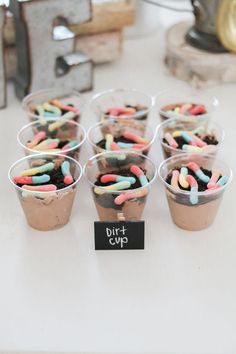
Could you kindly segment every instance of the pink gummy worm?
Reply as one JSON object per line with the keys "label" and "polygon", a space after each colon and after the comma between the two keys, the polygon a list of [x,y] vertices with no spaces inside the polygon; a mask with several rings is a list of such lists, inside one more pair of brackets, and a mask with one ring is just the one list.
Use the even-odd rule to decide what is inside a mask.
{"label": "pink gummy worm", "polygon": [[17,183],[22,184],[31,184],[32,182],[32,177],[26,177],[16,176],[16,178],[15,176],[13,180],[17,185]]}
{"label": "pink gummy worm", "polygon": [[146,147],[146,144],[133,144],[133,148],[136,149],[142,149]]}
{"label": "pink gummy worm", "polygon": [[125,132],[122,134],[124,138],[134,141],[136,143],[141,144],[139,143],[147,144],[148,142],[146,140],[139,136],[131,132],[127,131],[128,132]]}
{"label": "pink gummy worm", "polygon": [[190,142],[191,146],[192,144],[191,143],[195,143],[194,145],[196,146],[202,147],[207,146],[207,143],[205,142],[194,134],[193,136],[194,140]]}
{"label": "pink gummy worm", "polygon": [[133,116],[134,114],[134,112],[132,112],[126,111],[128,112],[124,112],[123,114],[120,114],[120,117]]}
{"label": "pink gummy worm", "polygon": [[72,106],[69,106],[62,103],[58,100],[56,99],[54,99],[50,101],[50,103],[59,108],[63,110],[70,111],[76,113],[78,113],[78,109]]}
{"label": "pink gummy worm", "polygon": [[68,185],[69,184],[73,183],[73,181],[74,181],[72,176],[69,174],[68,175],[64,177],[64,183]]}
{"label": "pink gummy worm", "polygon": [[193,140],[189,142],[189,145],[194,146],[198,146],[197,141],[195,140]]}
{"label": "pink gummy worm", "polygon": [[179,112],[180,114],[184,114],[188,112],[192,107],[192,104],[191,104],[185,103],[187,104],[183,104],[180,108]]}
{"label": "pink gummy worm", "polygon": [[31,142],[27,143],[27,147],[31,148],[32,147],[36,146],[40,141],[46,138],[46,133],[45,131],[41,131],[36,134]]}
{"label": "pink gummy worm", "polygon": [[177,148],[179,146],[178,144],[171,134],[167,132],[164,136],[169,145],[173,148]]}
{"label": "pink gummy worm", "polygon": [[188,174],[185,178],[187,182],[188,182],[191,187],[198,187],[198,184],[196,180],[193,176],[189,175]]}
{"label": "pink gummy worm", "polygon": [[144,175],[143,171],[136,165],[132,165],[130,168],[130,170],[135,176],[139,177]]}
{"label": "pink gummy worm", "polygon": [[118,146],[118,144],[114,142],[113,142],[110,144],[110,149],[114,151],[117,151],[122,149]]}
{"label": "pink gummy worm", "polygon": [[218,181],[220,174],[221,173],[217,170],[213,170],[212,175],[209,182],[208,181],[207,188],[210,189],[217,188],[218,186],[216,184],[217,180]]}
{"label": "pink gummy worm", "polygon": [[139,191],[133,192],[128,192],[121,194],[120,195],[116,197],[114,201],[116,205],[120,205],[124,203],[126,201],[130,199],[139,198],[140,198],[144,197],[147,193],[147,189],[145,188]]}
{"label": "pink gummy worm", "polygon": [[195,162],[189,162],[187,165],[187,167],[193,171],[194,172],[196,172],[201,169],[200,168]]}
{"label": "pink gummy worm", "polygon": [[121,107],[113,107],[115,108],[110,108],[106,111],[111,115],[112,115],[116,116],[125,112],[125,109]]}
{"label": "pink gummy worm", "polygon": [[63,150],[71,149],[69,148],[71,147],[67,144],[63,146],[62,149]]}
{"label": "pink gummy worm", "polygon": [[26,190],[32,191],[36,191],[43,192],[53,191],[57,190],[57,186],[53,184],[47,184],[49,185],[33,186],[23,185],[22,188]]}
{"label": "pink gummy worm", "polygon": [[100,179],[101,182],[104,183],[112,182],[116,182],[117,176],[118,175],[112,174],[105,174],[107,175],[103,175]]}
{"label": "pink gummy worm", "polygon": [[188,112],[192,115],[196,115],[202,113],[206,113],[206,110],[204,105],[196,105]]}
{"label": "pink gummy worm", "polygon": [[171,182],[171,186],[175,188],[179,189],[178,181],[179,179],[179,174],[180,174],[178,170],[173,170],[172,173]]}

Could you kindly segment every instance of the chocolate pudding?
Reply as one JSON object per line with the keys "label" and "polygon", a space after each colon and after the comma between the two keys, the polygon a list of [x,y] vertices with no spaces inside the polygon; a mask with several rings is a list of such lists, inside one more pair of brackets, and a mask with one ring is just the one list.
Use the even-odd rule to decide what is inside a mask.
{"label": "chocolate pudding", "polygon": [[[15,173],[11,175],[11,179],[16,187],[20,202],[29,225],[38,230],[46,231],[58,228],[66,224],[69,220],[78,182],[81,175],[81,167],[76,161],[68,157],[62,157],[58,155],[43,155],[38,155],[30,156],[19,161],[24,167],[21,169],[17,168]],[[29,162],[28,167],[26,162]]]}
{"label": "chocolate pudding", "polygon": [[59,228],[67,224],[70,218],[72,208],[76,189],[71,189],[63,193],[57,195],[56,193],[45,197],[36,196],[25,193],[20,197],[20,202],[26,217],[28,224],[32,227],[38,230],[45,231],[54,229]]}
{"label": "chocolate pudding", "polygon": [[182,204],[178,201],[178,197],[175,198],[172,193],[166,190],[167,199],[169,206],[170,211],[173,222],[179,227],[186,230],[193,231],[199,231],[204,229],[210,226],[213,222],[216,216],[221,200],[221,195],[214,200],[208,201],[204,204],[192,205],[188,205]]}
{"label": "chocolate pudding", "polygon": [[165,181],[168,185],[166,188],[166,193],[170,211],[173,222],[182,229],[193,231],[201,230],[210,226],[213,222],[216,216],[221,200],[223,187],[228,181],[228,177],[222,175],[218,169],[207,170],[194,162],[189,162],[189,163],[180,167],[174,167],[168,174]]}

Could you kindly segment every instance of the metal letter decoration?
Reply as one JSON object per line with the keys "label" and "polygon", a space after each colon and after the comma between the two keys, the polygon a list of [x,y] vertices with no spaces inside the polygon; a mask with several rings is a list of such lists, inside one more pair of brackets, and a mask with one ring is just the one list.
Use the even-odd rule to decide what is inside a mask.
{"label": "metal letter decoration", "polygon": [[4,21],[5,11],[5,7],[0,5],[0,108],[3,108],[6,104],[6,82],[4,66],[4,61],[3,42],[3,31]]}
{"label": "metal letter decoration", "polygon": [[19,98],[23,98],[27,93],[46,88],[59,88],[63,91],[74,89],[80,91],[88,90],[92,88],[92,62],[88,56],[80,52],[74,52],[74,33],[68,29],[68,25],[83,23],[91,19],[91,0],[29,0],[25,1],[17,0],[10,0],[10,9],[14,15],[14,19],[16,34],[18,65],[16,79],[15,83],[16,93]]}

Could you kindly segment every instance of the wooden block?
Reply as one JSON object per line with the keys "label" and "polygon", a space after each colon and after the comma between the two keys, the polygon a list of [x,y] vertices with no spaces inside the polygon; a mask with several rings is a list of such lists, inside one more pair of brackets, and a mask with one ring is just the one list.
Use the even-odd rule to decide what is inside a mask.
{"label": "wooden block", "polygon": [[90,0],[55,0],[45,1],[43,0],[31,1],[10,0],[10,9],[14,16],[18,64],[17,65],[16,86],[16,94],[20,99],[30,92],[45,88],[60,88],[61,91],[66,91],[74,89],[80,91],[91,89],[92,85],[92,62],[84,55],[74,52],[74,37],[69,30],[63,32],[64,26],[55,33],[54,29],[58,19],[63,17],[64,23],[73,24],[79,24],[91,20],[91,5]]}
{"label": "wooden block", "polygon": [[5,23],[3,35],[4,37],[4,41],[5,45],[14,45],[16,40],[15,39],[15,33],[14,24],[13,15],[8,11],[6,11],[5,18]]}
{"label": "wooden block", "polygon": [[[101,3],[100,4],[95,2],[92,5],[92,9],[93,19],[85,24],[78,24],[68,27],[77,35],[84,35],[101,33],[113,31],[117,30],[121,30],[124,26],[128,26],[134,23],[135,12],[134,7],[131,1],[127,0],[123,0],[115,1],[108,0]],[[6,45],[11,45],[15,43],[15,36],[14,23],[12,14],[8,10],[6,20],[6,24],[4,30],[4,41]]]}
{"label": "wooden block", "polygon": [[124,26],[128,26],[134,23],[135,14],[134,7],[131,0],[124,0],[116,1],[104,1],[99,3],[94,2],[93,7],[93,17],[92,21],[81,25],[70,26],[71,30],[76,34],[80,35],[87,34],[94,34],[122,29]]}
{"label": "wooden block", "polygon": [[189,82],[193,86],[198,88],[205,87],[227,83],[232,83],[236,82],[236,54],[228,53],[211,53],[197,49],[186,43],[185,38],[186,31],[191,27],[191,23],[186,22],[182,22],[176,24],[169,28],[166,35],[166,53],[165,62],[171,74],[182,80]]}
{"label": "wooden block", "polygon": [[115,60],[120,56],[122,47],[122,31],[113,31],[111,32],[101,33],[92,35],[80,36],[77,37],[76,40],[75,50],[80,50],[89,55],[96,64],[103,63]]}
{"label": "wooden block", "polygon": [[4,54],[5,62],[6,78],[8,79],[12,79],[15,77],[17,70],[17,58],[16,47],[14,46],[7,46],[9,47],[5,47]]}
{"label": "wooden block", "polygon": [[3,31],[5,12],[5,8],[4,6],[0,6],[0,108],[3,108],[6,104],[6,87],[5,68],[4,62],[3,45]]}

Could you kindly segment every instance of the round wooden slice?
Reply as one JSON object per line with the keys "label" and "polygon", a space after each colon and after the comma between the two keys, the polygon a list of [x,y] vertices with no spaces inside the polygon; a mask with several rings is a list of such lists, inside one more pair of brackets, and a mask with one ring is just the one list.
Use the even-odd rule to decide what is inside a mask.
{"label": "round wooden slice", "polygon": [[210,53],[190,46],[185,40],[185,34],[191,26],[191,23],[187,22],[180,22],[169,28],[166,34],[166,50],[165,63],[171,74],[182,80],[189,82],[193,87],[206,87],[226,83],[232,83],[236,82],[236,54],[230,53]]}

